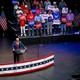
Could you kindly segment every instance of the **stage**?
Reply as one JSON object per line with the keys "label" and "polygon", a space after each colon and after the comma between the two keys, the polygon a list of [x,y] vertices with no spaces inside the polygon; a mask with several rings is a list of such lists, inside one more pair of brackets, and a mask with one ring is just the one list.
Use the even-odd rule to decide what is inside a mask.
{"label": "stage", "polygon": [[21,41],[23,41],[24,44],[28,45],[41,44],[47,44],[50,43],[48,44],[52,43],[56,43],[59,42],[57,43],[61,42],[65,42],[76,41],[80,41],[80,34],[65,34],[67,35],[61,34],[54,34],[52,35],[39,36],[30,36],[22,37],[18,35],[18,37],[19,37]]}
{"label": "stage", "polygon": [[[33,58],[34,60],[35,58],[42,57],[48,55],[52,53],[55,55],[54,61],[55,65],[47,69],[35,72],[22,75],[18,76],[12,76],[4,77],[0,77],[0,80],[15,80],[13,79],[18,80],[18,79],[20,80],[24,80],[22,79],[27,80],[25,79],[30,80],[70,80],[72,76],[73,75],[75,74],[79,74],[80,72],[80,42],[61,42],[57,43],[53,43],[40,45],[35,44],[37,45],[27,45],[25,46],[29,49],[25,52],[27,53],[24,53],[24,58],[25,60],[29,60]],[[0,38],[0,55],[1,53],[0,58],[0,64],[4,64],[13,63],[13,58],[12,47],[11,49],[13,40],[7,39],[9,38],[3,37],[5,38]]]}

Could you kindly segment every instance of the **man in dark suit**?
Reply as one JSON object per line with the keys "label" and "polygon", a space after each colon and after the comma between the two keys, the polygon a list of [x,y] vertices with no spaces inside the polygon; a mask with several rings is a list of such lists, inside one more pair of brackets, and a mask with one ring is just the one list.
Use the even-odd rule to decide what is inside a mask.
{"label": "man in dark suit", "polygon": [[[20,38],[16,38],[16,41],[13,42],[12,46],[14,59],[14,63],[18,62],[23,61],[23,53],[25,52],[26,48],[23,44],[19,39]],[[20,51],[23,50],[25,51]]]}

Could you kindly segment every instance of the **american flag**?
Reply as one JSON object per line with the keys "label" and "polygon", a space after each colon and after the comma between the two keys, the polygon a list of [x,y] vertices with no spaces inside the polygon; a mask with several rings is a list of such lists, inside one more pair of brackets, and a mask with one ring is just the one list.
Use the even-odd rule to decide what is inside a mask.
{"label": "american flag", "polygon": [[80,24],[80,15],[79,13],[76,17],[75,15],[74,22],[74,24],[77,28]]}
{"label": "american flag", "polygon": [[5,32],[7,29],[7,22],[5,14],[3,10],[2,11],[0,17],[0,25]]}

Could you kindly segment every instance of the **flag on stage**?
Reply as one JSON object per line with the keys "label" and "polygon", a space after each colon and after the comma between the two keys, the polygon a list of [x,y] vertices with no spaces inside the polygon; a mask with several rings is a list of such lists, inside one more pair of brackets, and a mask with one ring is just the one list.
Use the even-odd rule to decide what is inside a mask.
{"label": "flag on stage", "polygon": [[3,10],[2,11],[0,17],[0,25],[5,32],[7,29],[7,22],[5,14]]}

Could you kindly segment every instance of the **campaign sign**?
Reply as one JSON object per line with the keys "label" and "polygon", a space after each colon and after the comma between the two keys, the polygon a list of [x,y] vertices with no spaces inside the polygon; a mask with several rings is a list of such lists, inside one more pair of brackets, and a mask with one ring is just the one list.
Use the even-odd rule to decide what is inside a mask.
{"label": "campaign sign", "polygon": [[46,14],[42,14],[42,15],[44,19],[48,19],[48,15]]}
{"label": "campaign sign", "polygon": [[53,10],[54,6],[50,5],[48,6],[48,10]]}
{"label": "campaign sign", "polygon": [[12,0],[13,5],[14,4],[18,3],[18,1],[16,0]]}
{"label": "campaign sign", "polygon": [[60,25],[61,24],[60,20],[53,20],[53,25]]}

